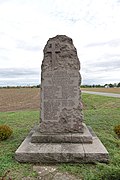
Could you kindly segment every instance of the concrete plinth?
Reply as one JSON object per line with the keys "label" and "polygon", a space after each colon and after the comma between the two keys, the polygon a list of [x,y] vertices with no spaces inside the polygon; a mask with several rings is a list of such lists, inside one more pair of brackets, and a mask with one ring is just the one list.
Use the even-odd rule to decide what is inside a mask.
{"label": "concrete plinth", "polygon": [[31,143],[31,139],[32,135],[35,131],[36,130],[32,130],[15,153],[15,159],[20,162],[27,162],[38,163],[36,162],[43,163],[50,163],[69,162],[89,163],[102,162],[103,162],[107,163],[109,158],[108,155],[108,153],[106,149],[98,138],[93,132],[91,133],[93,142],[91,143]]}

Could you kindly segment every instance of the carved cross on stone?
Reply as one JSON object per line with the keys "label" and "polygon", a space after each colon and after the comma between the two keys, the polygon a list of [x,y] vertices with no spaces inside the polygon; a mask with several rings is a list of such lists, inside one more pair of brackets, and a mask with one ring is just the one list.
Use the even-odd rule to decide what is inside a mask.
{"label": "carved cross on stone", "polygon": [[56,53],[60,53],[60,48],[58,48],[56,43],[55,42],[51,42],[53,43],[50,43],[48,49],[47,47],[47,52],[52,54],[52,68],[56,67],[57,63]]}

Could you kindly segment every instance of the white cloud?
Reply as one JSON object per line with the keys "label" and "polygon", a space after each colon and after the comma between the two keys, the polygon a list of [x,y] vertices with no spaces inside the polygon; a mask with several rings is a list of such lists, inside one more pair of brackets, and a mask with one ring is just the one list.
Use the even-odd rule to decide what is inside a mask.
{"label": "white cloud", "polygon": [[[14,1],[16,0],[0,0],[0,69],[9,68],[29,68],[27,69],[36,68],[40,68],[43,57],[43,49],[48,39],[59,34],[65,34],[73,39],[74,45],[76,46],[81,64],[82,67],[81,72],[85,83],[107,83],[108,79],[110,81],[118,82],[120,64],[118,63],[120,55],[120,23],[119,19],[120,15],[120,4],[118,0],[103,0],[99,1],[93,0],[84,0],[86,1],[78,0],[20,0]],[[108,70],[103,72],[103,70],[107,68],[107,61],[109,64]],[[14,78],[9,81],[12,83],[12,80],[17,83]],[[33,82],[30,78],[31,78],[29,74],[29,82]],[[118,68],[116,65],[117,62]],[[6,82],[8,83],[8,79]],[[1,71],[0,74],[1,77]]]}

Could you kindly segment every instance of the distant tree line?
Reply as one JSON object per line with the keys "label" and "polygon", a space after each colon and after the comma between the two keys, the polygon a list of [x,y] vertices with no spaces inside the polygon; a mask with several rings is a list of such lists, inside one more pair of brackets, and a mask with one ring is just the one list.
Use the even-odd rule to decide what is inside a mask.
{"label": "distant tree line", "polygon": [[14,88],[40,88],[40,83],[39,85],[35,85],[31,86],[28,85],[24,86],[1,86],[0,89],[5,88],[5,89]]}
{"label": "distant tree line", "polygon": [[[94,85],[81,85],[81,88],[109,88],[116,87],[120,87],[120,82],[118,83],[111,84],[113,83],[103,85],[97,84],[99,85],[92,84]],[[0,89],[3,88],[7,88],[5,89],[12,88],[40,88],[41,87],[40,83],[39,85],[35,85],[31,86],[30,85],[22,86],[1,86]]]}

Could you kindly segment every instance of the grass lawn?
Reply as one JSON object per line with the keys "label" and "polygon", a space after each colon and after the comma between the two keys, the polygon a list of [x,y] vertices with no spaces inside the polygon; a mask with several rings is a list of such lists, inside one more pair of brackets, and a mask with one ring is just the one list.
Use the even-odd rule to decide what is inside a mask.
{"label": "grass lawn", "polygon": [[[118,98],[107,97],[95,95],[87,94],[83,94],[82,97],[84,108],[84,117],[86,125],[90,125],[108,150],[110,155],[110,160],[109,164],[96,163],[95,165],[91,164],[59,164],[58,167],[60,171],[67,171],[77,176],[81,179],[88,180],[102,180],[100,179],[107,180],[120,180],[120,139],[118,139],[113,130],[114,126],[120,124],[120,99]],[[33,164],[25,164],[16,162],[14,158],[14,154],[16,150],[21,143],[24,139],[32,127],[37,123],[39,123],[39,112],[31,110],[31,111],[7,112],[0,112],[0,124],[6,124],[10,126],[13,130],[13,134],[8,140],[0,142],[0,176],[4,176],[5,172],[10,171],[8,176],[16,180],[20,180],[24,177],[30,176],[34,179],[37,176],[35,172],[32,171]]]}

